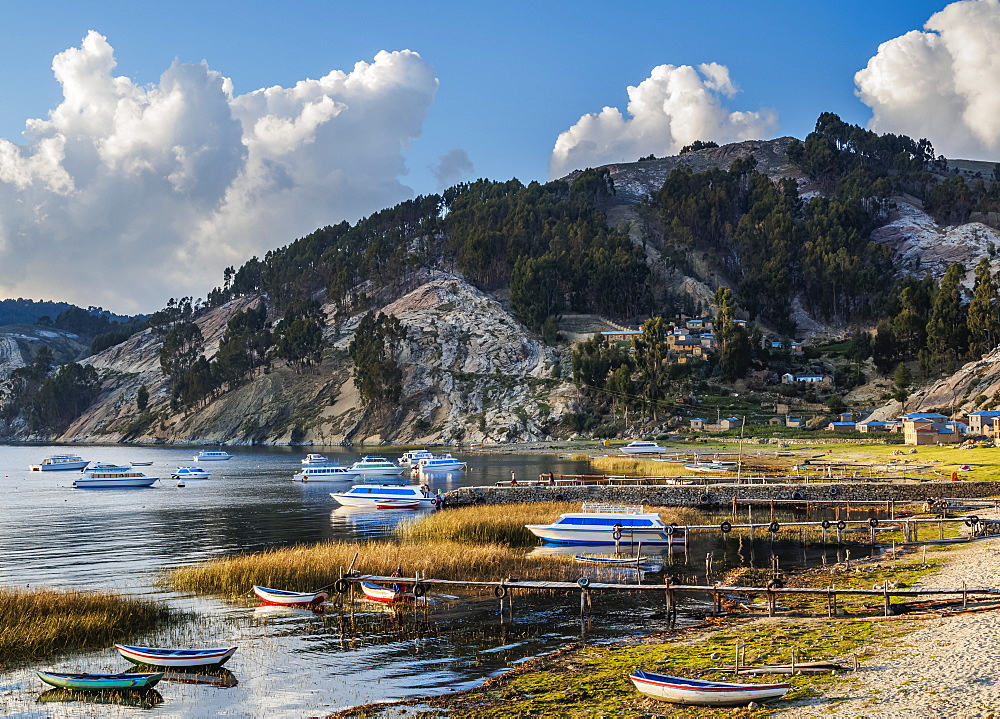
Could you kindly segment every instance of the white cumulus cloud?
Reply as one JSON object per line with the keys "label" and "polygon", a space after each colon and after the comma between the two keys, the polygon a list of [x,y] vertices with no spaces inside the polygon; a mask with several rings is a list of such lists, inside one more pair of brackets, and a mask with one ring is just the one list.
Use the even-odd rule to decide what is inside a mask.
{"label": "white cumulus cloud", "polygon": [[358,62],[350,72],[335,70],[318,79],[236,95],[231,81],[204,64],[173,63],[153,86],[142,86],[115,74],[114,52],[106,38],[92,30],[79,47],[66,50],[52,61],[64,98],[44,119],[28,119],[22,145],[0,138],[0,295],[46,298],[101,305],[119,311],[148,311],[161,307],[169,296],[201,296],[220,282],[222,267],[242,262],[328,224],[355,219],[413,196],[413,192],[398,179],[408,173],[403,154],[420,132],[438,85],[432,67],[413,51],[379,52],[371,62]]}
{"label": "white cumulus cloud", "polygon": [[711,63],[692,66],[661,65],[653,69],[649,77],[636,86],[627,87],[629,100],[626,118],[618,108],[605,106],[601,112],[584,115],[570,128],[558,136],[549,164],[550,178],[560,177],[573,170],[621,161],[634,161],[645,155],[663,156],[676,153],[683,147],[697,140],[722,143],[773,136],[777,126],[777,114],[766,108],[755,112],[729,111],[721,101],[734,97],[738,90],[726,66]]}
{"label": "white cumulus cloud", "polygon": [[874,111],[869,127],[877,132],[893,132],[931,140],[937,151],[948,156],[972,159],[996,159],[1000,144],[1000,36],[1000,0],[962,0],[949,5],[925,22],[923,31],[915,30],[883,43],[864,69],[855,74],[858,97]]}

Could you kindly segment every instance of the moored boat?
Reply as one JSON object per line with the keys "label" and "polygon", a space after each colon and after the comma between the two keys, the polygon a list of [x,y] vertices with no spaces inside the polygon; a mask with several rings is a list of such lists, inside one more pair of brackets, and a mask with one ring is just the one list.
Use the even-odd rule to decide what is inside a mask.
{"label": "moored boat", "polygon": [[329,595],[324,591],[303,593],[262,587],[254,585],[253,590],[256,595],[266,603],[282,606],[315,606],[325,602]]}
{"label": "moored boat", "polygon": [[385,485],[363,484],[354,486],[346,492],[330,494],[337,502],[344,506],[367,507],[375,507],[388,501],[397,501],[404,500],[422,506],[433,506],[436,500],[433,496],[426,495],[421,487],[417,485]]}
{"label": "moored boat", "polygon": [[679,704],[705,706],[736,706],[779,698],[789,691],[790,683],[766,684],[741,684],[690,679],[653,673],[642,670],[636,670],[629,677],[640,692],[657,699]]}
{"label": "moored boat", "polygon": [[112,674],[66,673],[37,671],[37,675],[43,682],[59,688],[80,691],[139,690],[149,689],[159,682],[164,673],[120,673]]}
{"label": "moored boat", "polygon": [[172,473],[171,477],[175,479],[209,479],[212,474],[199,467],[193,466],[187,466],[185,467],[177,467],[176,472]]}
{"label": "moored boat", "polygon": [[302,464],[307,466],[322,465],[329,463],[328,458],[321,454],[312,453],[307,455],[301,462]]}
{"label": "moored boat", "polygon": [[57,471],[80,470],[87,466],[89,462],[76,455],[66,454],[62,455],[54,455],[44,458],[38,465],[30,465],[29,469],[32,471]]}
{"label": "moored boat", "polygon": [[582,545],[602,545],[623,544],[664,545],[683,541],[681,534],[673,525],[666,525],[657,513],[646,513],[643,506],[616,505],[601,503],[584,503],[579,513],[564,513],[550,525],[525,525],[528,530],[544,541],[557,544]]}
{"label": "moored boat", "polygon": [[667,448],[659,446],[657,442],[652,441],[636,440],[620,448],[621,453],[629,455],[640,454],[659,454],[668,451]]}
{"label": "moored boat", "polygon": [[411,592],[386,587],[370,582],[361,582],[361,588],[367,599],[385,603],[410,602],[415,599],[415,595]]}
{"label": "moored boat", "polygon": [[466,470],[467,464],[455,458],[450,453],[443,455],[434,455],[429,458],[424,458],[419,461],[418,469],[422,473],[440,472]]}
{"label": "moored boat", "polygon": [[406,451],[397,461],[397,465],[407,468],[415,469],[419,466],[420,460],[432,458],[434,455],[426,449]]}
{"label": "moored boat", "polygon": [[350,470],[364,476],[397,476],[405,472],[407,468],[391,462],[383,457],[370,455],[356,462],[351,466]]}
{"label": "moored boat", "polygon": [[685,464],[684,468],[690,471],[709,473],[736,472],[736,467],[735,463],[705,463]]}
{"label": "moored boat", "polygon": [[382,500],[375,504],[376,509],[418,509],[420,505],[419,501],[407,500]]}
{"label": "moored boat", "polygon": [[147,476],[142,472],[131,467],[99,463],[95,463],[94,465],[86,469],[81,477],[73,481],[73,486],[77,488],[126,488],[149,487],[160,478]]}
{"label": "moored boat", "polygon": [[115,646],[123,657],[134,664],[164,667],[194,667],[217,666],[224,664],[237,650],[238,646],[208,648],[204,649],[180,649],[145,647],[115,644]]}
{"label": "moored boat", "polygon": [[231,459],[234,455],[222,450],[201,450],[194,458],[195,461],[223,461]]}
{"label": "moored boat", "polygon": [[304,482],[316,482],[335,481],[354,480],[362,476],[348,468],[335,465],[324,465],[322,466],[304,466],[302,470],[293,476],[293,480]]}
{"label": "moored boat", "polygon": [[134,467],[137,466],[152,466],[153,462],[151,461],[133,461],[129,463]]}

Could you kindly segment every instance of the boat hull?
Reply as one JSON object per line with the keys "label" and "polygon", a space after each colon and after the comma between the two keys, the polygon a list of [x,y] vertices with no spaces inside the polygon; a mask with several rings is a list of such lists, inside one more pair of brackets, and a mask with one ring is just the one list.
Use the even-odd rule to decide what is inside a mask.
{"label": "boat hull", "polygon": [[230,659],[237,649],[237,646],[202,649],[176,649],[145,647],[140,647],[116,644],[115,646],[125,659],[135,664],[162,667],[195,667],[220,666]]}
{"label": "boat hull", "polygon": [[89,460],[82,460],[75,462],[67,462],[55,464],[48,464],[30,465],[30,471],[58,471],[81,470],[89,464]]}
{"label": "boat hull", "polygon": [[352,467],[352,471],[362,476],[400,476],[410,468],[397,466],[396,467],[374,468]]}
{"label": "boat hull", "polygon": [[[343,506],[356,507],[366,507],[377,508],[380,504],[384,504],[388,502],[400,501],[400,497],[380,496],[374,494],[364,495],[353,495],[346,493],[330,493],[330,496]],[[434,505],[435,499],[431,497],[422,498],[406,499],[407,502],[416,503],[418,507],[430,507]]]}
{"label": "boat hull", "polygon": [[316,606],[324,602],[329,596],[327,592],[298,593],[261,587],[254,585],[253,590],[256,595],[266,603],[279,606]]}
{"label": "boat hull", "polygon": [[791,684],[785,683],[767,685],[759,684],[737,684],[696,680],[657,674],[640,670],[630,674],[630,678],[637,689],[648,696],[672,703],[699,706],[737,706],[779,698],[789,691]]}
{"label": "boat hull", "polygon": [[341,472],[335,472],[309,473],[301,472],[293,476],[293,481],[300,481],[305,483],[350,481],[357,480],[360,476],[358,472],[345,471]]}
{"label": "boat hull", "polygon": [[[584,528],[562,529],[547,525],[526,525],[527,529],[538,538],[550,543],[568,545],[616,545],[612,528],[606,527],[590,529]],[[642,530],[622,530],[622,535],[617,545],[660,545],[683,544],[683,538],[676,533],[669,535],[662,529],[653,528]]]}
{"label": "boat hull", "polygon": [[415,594],[408,592],[397,592],[391,588],[385,587],[369,582],[361,582],[362,591],[367,599],[374,601],[385,603],[400,603],[411,602],[415,600]]}
{"label": "boat hull", "polygon": [[96,478],[92,479],[84,478],[74,480],[73,486],[77,488],[90,489],[133,488],[149,487],[159,479],[158,477],[136,477],[119,479],[107,478]]}
{"label": "boat hull", "polygon": [[42,681],[54,687],[79,691],[139,690],[149,689],[161,680],[164,673],[108,674],[61,673],[39,671],[35,672]]}

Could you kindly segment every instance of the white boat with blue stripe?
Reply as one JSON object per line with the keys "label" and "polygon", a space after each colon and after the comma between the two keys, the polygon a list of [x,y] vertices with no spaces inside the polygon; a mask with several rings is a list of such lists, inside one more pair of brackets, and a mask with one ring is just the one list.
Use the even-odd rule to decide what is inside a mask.
{"label": "white boat with blue stripe", "polygon": [[376,507],[386,501],[394,501],[405,500],[418,503],[419,507],[432,507],[435,503],[435,497],[427,493],[418,485],[385,485],[363,484],[354,486],[346,492],[330,494],[340,505],[358,507]]}
{"label": "white boat with blue stripe", "polygon": [[563,514],[550,525],[526,525],[527,530],[547,543],[570,545],[609,545],[620,544],[665,545],[683,541],[679,531],[672,525],[665,525],[658,513],[646,513],[642,505],[636,506],[599,503],[583,503],[581,512]]}
{"label": "white boat with blue stripe", "polygon": [[360,477],[360,473],[353,471],[349,468],[334,464],[329,464],[318,466],[304,466],[301,471],[293,476],[294,481],[311,482],[352,481]]}
{"label": "white boat with blue stripe", "polygon": [[466,463],[454,458],[450,453],[443,455],[433,455],[428,458],[424,458],[419,461],[419,472],[426,473],[456,471],[461,471],[466,469]]}

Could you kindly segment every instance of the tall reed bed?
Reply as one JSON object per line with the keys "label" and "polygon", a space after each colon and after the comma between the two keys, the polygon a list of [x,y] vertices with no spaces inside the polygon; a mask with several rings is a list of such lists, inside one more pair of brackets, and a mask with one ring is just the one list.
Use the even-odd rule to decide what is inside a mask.
{"label": "tall reed bed", "polygon": [[498,544],[478,544],[440,540],[414,542],[395,542],[377,541],[361,543],[335,542],[270,550],[252,554],[212,560],[202,564],[174,569],[169,576],[169,584],[176,590],[235,597],[250,594],[252,585],[306,591],[330,585],[338,578],[338,569],[349,567],[356,552],[355,570],[366,574],[389,575],[398,567],[409,577],[418,571],[429,577],[440,579],[481,580],[499,580],[509,576],[525,579],[559,579],[574,580],[580,573],[571,557],[529,557],[522,551]]}
{"label": "tall reed bed", "polygon": [[165,605],[138,598],[106,593],[56,590],[47,588],[33,589],[0,588],[0,667],[14,662],[45,657],[62,651],[110,645],[167,623],[174,615]]}
{"label": "tall reed bed", "polygon": [[668,477],[689,476],[692,471],[684,469],[683,464],[674,462],[664,462],[647,459],[640,459],[622,456],[608,456],[604,457],[596,457],[591,460],[591,467],[595,470],[605,474],[642,476],[651,477]]}

